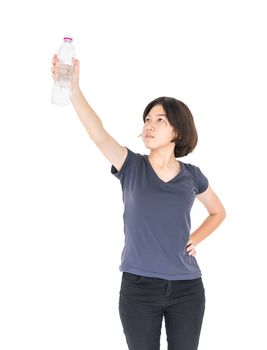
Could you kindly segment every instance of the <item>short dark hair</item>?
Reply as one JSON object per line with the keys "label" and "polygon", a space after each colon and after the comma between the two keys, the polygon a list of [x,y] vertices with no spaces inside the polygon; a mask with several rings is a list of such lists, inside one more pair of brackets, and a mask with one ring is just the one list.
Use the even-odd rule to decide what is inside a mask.
{"label": "short dark hair", "polygon": [[174,98],[165,96],[157,98],[149,103],[146,107],[143,113],[143,119],[144,123],[147,115],[154,106],[158,105],[162,106],[166,114],[167,118],[169,122],[173,127],[176,133],[176,137],[171,141],[175,143],[175,147],[174,151],[175,157],[181,157],[185,156],[193,151],[196,146],[198,141],[198,137],[197,132],[192,114],[188,107],[182,102]]}

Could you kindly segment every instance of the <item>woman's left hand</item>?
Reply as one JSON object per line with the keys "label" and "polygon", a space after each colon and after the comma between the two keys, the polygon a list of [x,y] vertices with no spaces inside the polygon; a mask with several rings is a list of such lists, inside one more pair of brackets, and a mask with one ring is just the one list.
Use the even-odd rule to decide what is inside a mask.
{"label": "woman's left hand", "polygon": [[188,255],[193,256],[197,255],[196,254],[195,246],[192,240],[190,239],[189,238],[186,248]]}

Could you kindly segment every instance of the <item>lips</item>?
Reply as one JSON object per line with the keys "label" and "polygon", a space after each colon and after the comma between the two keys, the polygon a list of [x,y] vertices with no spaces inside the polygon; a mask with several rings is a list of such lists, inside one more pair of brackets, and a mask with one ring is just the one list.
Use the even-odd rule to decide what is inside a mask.
{"label": "lips", "polygon": [[154,136],[149,134],[147,134],[146,133],[145,138],[154,138]]}

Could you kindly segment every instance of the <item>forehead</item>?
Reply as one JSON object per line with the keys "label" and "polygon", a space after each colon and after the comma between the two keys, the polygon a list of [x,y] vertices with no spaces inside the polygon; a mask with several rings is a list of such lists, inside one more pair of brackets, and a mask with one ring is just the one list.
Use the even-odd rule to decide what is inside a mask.
{"label": "forehead", "polygon": [[160,114],[166,115],[165,111],[164,110],[162,105],[156,105],[152,107],[148,114],[150,115],[154,115],[155,113],[155,115]]}

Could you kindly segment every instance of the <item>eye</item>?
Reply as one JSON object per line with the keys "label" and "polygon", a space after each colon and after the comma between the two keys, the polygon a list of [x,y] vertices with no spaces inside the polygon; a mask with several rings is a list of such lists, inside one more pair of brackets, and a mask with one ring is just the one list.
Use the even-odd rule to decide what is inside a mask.
{"label": "eye", "polygon": [[146,117],[145,120],[145,122],[148,122],[149,121],[149,117]]}

